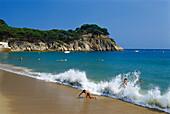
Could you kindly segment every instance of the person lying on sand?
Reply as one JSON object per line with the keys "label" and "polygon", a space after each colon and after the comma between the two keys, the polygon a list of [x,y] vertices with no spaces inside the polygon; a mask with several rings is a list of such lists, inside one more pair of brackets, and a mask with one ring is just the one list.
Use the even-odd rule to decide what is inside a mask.
{"label": "person lying on sand", "polygon": [[97,98],[96,96],[90,96],[92,95],[88,92],[90,91],[84,90],[79,94],[80,95],[76,98],[79,98],[81,94],[85,93],[85,98],[89,98],[88,97],[91,99],[92,98],[98,99]]}

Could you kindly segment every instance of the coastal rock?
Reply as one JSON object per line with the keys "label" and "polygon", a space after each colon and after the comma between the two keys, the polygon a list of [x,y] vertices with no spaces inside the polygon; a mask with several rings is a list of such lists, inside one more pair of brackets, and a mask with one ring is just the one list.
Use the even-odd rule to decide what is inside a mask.
{"label": "coastal rock", "polygon": [[72,42],[66,43],[53,42],[43,42],[41,41],[37,42],[19,41],[10,41],[8,42],[10,47],[12,51],[124,51],[124,49],[118,45],[116,43],[106,36],[102,36],[94,38],[90,38],[90,35],[84,35],[83,38],[83,40],[76,40]]}
{"label": "coastal rock", "polygon": [[102,28],[95,24],[85,24],[80,27],[78,27],[74,30],[69,29],[68,31],[64,30],[55,29],[43,31],[43,30],[32,29],[28,28],[17,28],[8,26],[4,21],[0,19],[0,26],[1,24],[0,30],[1,38],[0,40],[5,42],[11,47],[11,51],[121,51],[125,50],[115,43],[113,39],[109,38],[109,33],[107,29],[106,28]]}

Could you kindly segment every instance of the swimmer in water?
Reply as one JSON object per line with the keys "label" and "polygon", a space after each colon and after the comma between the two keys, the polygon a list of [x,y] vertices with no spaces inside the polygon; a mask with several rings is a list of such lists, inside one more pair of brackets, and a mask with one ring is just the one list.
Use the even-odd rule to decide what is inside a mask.
{"label": "swimmer in water", "polygon": [[123,83],[121,87],[123,87],[124,85],[124,88],[127,84],[127,78],[125,78]]}
{"label": "swimmer in water", "polygon": [[78,99],[79,98],[81,94],[85,93],[85,98],[89,98],[88,97],[91,99],[92,98],[98,99],[97,98],[96,96],[90,96],[92,95],[88,92],[90,91],[84,90],[79,94],[80,95],[76,98]]}
{"label": "swimmer in water", "polygon": [[144,83],[144,81],[140,78],[139,80],[140,84]]}
{"label": "swimmer in water", "polygon": [[142,81],[141,77],[139,81],[142,82]]}
{"label": "swimmer in water", "polygon": [[22,57],[20,59],[22,62]]}

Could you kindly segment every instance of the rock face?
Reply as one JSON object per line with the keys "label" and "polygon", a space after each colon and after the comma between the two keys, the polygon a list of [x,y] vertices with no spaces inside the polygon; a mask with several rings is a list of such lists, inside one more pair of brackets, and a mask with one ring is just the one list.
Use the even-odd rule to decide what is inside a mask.
{"label": "rock face", "polygon": [[79,40],[75,40],[75,41],[69,43],[57,42],[41,42],[43,41],[35,42],[31,43],[26,41],[9,41],[9,46],[10,46],[12,51],[124,51],[124,49],[122,48],[114,42],[109,38],[89,38],[86,36],[84,36],[83,39]]}

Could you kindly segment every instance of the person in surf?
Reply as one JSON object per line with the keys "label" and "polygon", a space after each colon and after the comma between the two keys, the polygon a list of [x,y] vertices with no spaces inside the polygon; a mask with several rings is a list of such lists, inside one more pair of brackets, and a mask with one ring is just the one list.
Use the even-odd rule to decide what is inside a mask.
{"label": "person in surf", "polygon": [[139,81],[140,83],[144,83],[144,82],[140,77]]}
{"label": "person in surf", "polygon": [[91,100],[93,98],[97,99],[97,97],[95,96],[90,96],[92,95],[88,92],[90,91],[84,90],[78,95],[77,100],[79,98],[81,94],[85,93],[85,98],[88,98],[88,96]]}
{"label": "person in surf", "polygon": [[127,78],[125,78],[123,83],[121,87],[123,87],[127,86]]}

